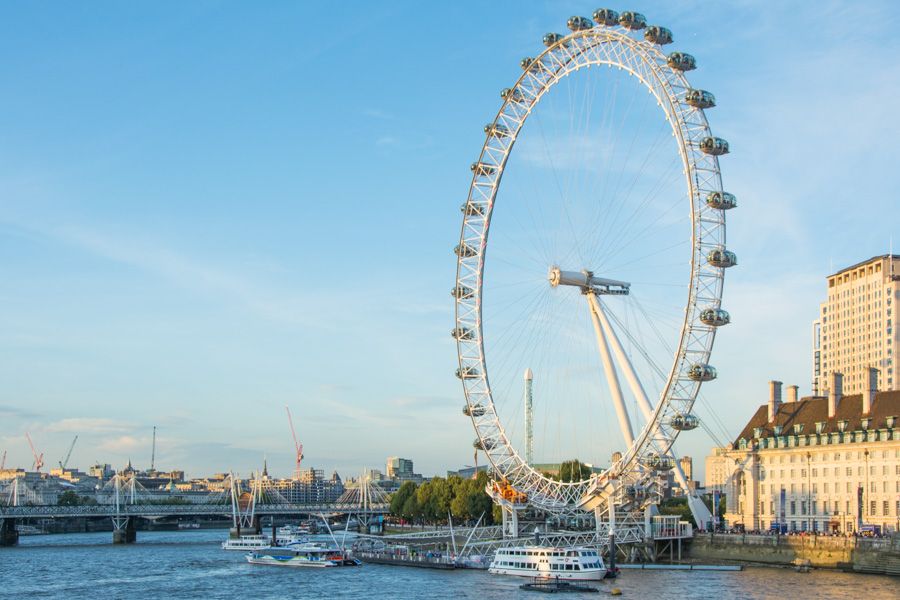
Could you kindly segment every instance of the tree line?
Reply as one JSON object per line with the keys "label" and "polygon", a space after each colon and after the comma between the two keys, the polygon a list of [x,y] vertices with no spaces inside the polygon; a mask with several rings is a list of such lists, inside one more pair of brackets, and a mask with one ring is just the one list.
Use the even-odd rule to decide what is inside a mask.
{"label": "tree line", "polygon": [[411,523],[428,524],[443,524],[448,522],[448,514],[452,514],[455,523],[475,522],[484,513],[482,524],[494,524],[493,503],[485,490],[489,480],[487,473],[481,472],[473,479],[464,479],[455,475],[447,478],[435,477],[417,486],[414,482],[405,481],[391,497],[390,506],[391,515]]}

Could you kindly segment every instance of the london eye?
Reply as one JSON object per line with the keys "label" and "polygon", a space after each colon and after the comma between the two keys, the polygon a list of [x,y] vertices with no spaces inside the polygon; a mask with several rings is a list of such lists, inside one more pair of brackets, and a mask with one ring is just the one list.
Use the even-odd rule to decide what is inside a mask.
{"label": "london eye", "polygon": [[[610,506],[639,509],[656,500],[663,477],[671,471],[684,482],[672,448],[679,434],[699,427],[693,410],[701,386],[718,376],[710,358],[716,331],[731,320],[722,306],[724,272],[738,261],[726,244],[725,213],[736,206],[735,196],[724,189],[718,164],[730,145],[711,130],[705,113],[717,105],[713,94],[688,82],[687,74],[698,66],[694,57],[683,51],[664,51],[674,40],[669,28],[650,24],[640,13],[598,9],[591,18],[574,16],[567,20],[568,33],[547,32],[536,53],[521,60],[521,75],[500,93],[500,110],[484,127],[484,143],[471,167],[472,181],[463,206],[460,239],[456,247],[455,324],[459,377],[465,393],[464,414],[471,419],[476,436],[474,446],[489,459],[495,478],[530,505],[552,513],[605,510]],[[590,473],[562,481],[537,463],[558,463],[575,456],[596,466]],[[522,377],[533,377],[534,423],[523,426]]]}

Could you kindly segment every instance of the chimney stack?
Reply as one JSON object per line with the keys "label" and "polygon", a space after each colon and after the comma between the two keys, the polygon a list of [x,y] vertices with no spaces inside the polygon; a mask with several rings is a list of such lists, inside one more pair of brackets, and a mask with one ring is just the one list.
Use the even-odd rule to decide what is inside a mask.
{"label": "chimney stack", "polygon": [[797,385],[792,385],[787,387],[787,398],[786,403],[794,403],[798,402],[798,389],[799,389]]}
{"label": "chimney stack", "polygon": [[837,407],[842,397],[842,374],[837,372],[832,372],[831,377],[830,389],[828,396],[828,419],[835,418]]}
{"label": "chimney stack", "polygon": [[867,388],[863,391],[862,406],[862,413],[865,415],[869,415],[873,404],[875,395],[877,391],[877,385],[878,369],[871,367],[867,367]]}
{"label": "chimney stack", "polygon": [[782,382],[773,380],[769,382],[768,420],[768,423],[774,423],[775,417],[782,402]]}

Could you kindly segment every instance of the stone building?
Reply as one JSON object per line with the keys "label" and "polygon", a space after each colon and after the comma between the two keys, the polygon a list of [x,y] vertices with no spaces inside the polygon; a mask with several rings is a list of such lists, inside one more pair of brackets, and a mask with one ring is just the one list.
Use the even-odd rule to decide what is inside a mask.
{"label": "stone building", "polygon": [[770,382],[769,402],[758,408],[730,447],[718,449],[707,460],[707,487],[722,489],[727,496],[726,520],[729,525],[762,530],[778,526],[791,531],[853,532],[872,525],[891,532],[900,530],[900,391],[876,392],[877,378],[873,368],[867,372],[868,383],[862,393],[844,396],[842,392],[842,374],[831,372],[828,396],[815,396],[798,399],[796,386],[788,387],[787,401],[782,402],[781,382]]}

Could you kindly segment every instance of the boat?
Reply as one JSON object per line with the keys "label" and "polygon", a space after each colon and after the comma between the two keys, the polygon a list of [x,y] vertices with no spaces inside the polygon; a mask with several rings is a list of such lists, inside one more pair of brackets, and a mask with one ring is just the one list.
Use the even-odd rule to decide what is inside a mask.
{"label": "boat", "polygon": [[339,548],[325,544],[307,542],[303,543],[293,543],[283,547],[273,547],[256,550],[246,554],[247,563],[254,564],[301,567],[310,567],[319,568],[349,566],[358,566],[362,563]]}
{"label": "boat", "polygon": [[491,574],[521,576],[533,578],[568,580],[588,580],[595,581],[604,579],[607,573],[604,561],[596,549],[580,547],[519,546],[498,549],[488,570]]}
{"label": "boat", "polygon": [[221,544],[224,550],[240,550],[242,551],[266,548],[270,547],[270,539],[266,536],[257,534],[251,535],[242,535],[236,538],[230,538]]}
{"label": "boat", "polygon": [[276,546],[286,546],[292,543],[310,541],[311,531],[309,527],[303,526],[285,525],[277,529],[275,533]]}
{"label": "boat", "polygon": [[46,533],[43,530],[31,525],[23,524],[16,527],[18,534],[23,536],[36,535],[40,535]]}
{"label": "boat", "polygon": [[193,521],[179,521],[178,524],[178,530],[193,529],[199,529],[200,527],[199,522]]}

